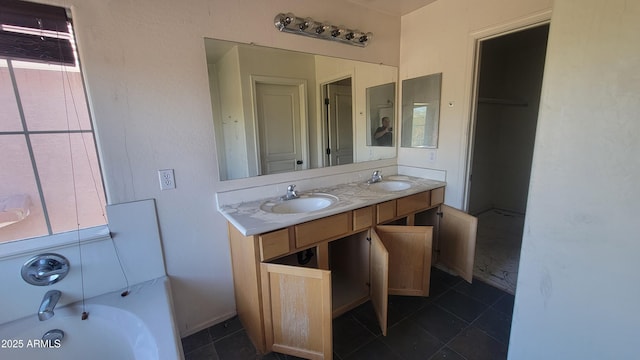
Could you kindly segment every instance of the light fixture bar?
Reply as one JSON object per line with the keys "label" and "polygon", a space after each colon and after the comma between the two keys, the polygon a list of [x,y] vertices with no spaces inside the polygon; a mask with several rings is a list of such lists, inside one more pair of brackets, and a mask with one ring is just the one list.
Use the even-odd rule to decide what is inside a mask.
{"label": "light fixture bar", "polygon": [[365,47],[371,40],[374,35],[370,32],[365,32],[349,29],[315,21],[310,18],[300,18],[291,13],[281,13],[275,16],[274,21],[275,26],[279,31],[316,38],[335,41],[347,44],[361,47]]}

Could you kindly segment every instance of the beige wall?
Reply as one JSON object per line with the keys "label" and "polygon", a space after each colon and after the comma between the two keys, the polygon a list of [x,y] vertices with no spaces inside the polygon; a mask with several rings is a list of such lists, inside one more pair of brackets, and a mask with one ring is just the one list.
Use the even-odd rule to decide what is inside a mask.
{"label": "beige wall", "polygon": [[638,334],[640,330],[640,313],[637,307],[640,291],[638,217],[640,166],[640,120],[640,47],[637,42],[640,31],[640,2],[619,0],[555,0],[548,48],[522,248],[509,354],[509,359],[638,359]]}
{"label": "beige wall", "polygon": [[[417,150],[401,149],[400,164],[443,169],[447,172],[447,202],[458,207],[462,202],[469,95],[471,87],[471,33],[502,25],[550,9],[551,0],[494,1],[446,0],[436,2],[403,18],[402,46],[399,51],[397,19],[341,3],[339,12],[325,2],[282,0],[277,2],[202,0],[185,3],[167,0],[145,1],[52,0],[47,2],[72,7],[105,173],[106,188],[111,203],[155,197],[167,269],[171,277],[179,331],[185,335],[234,313],[234,305],[225,222],[215,209],[214,192],[229,185],[217,182],[216,159],[203,37],[213,37],[396,65],[400,62],[400,79],[443,71],[443,102],[454,101],[454,108],[444,107],[441,116],[440,148],[434,162]],[[637,2],[618,0],[555,0],[555,4],[532,177],[510,351],[511,359],[578,358],[584,359],[633,358],[637,352],[634,336],[638,333],[638,292],[636,207],[639,202],[636,178],[640,178],[638,126],[640,53],[636,45],[640,12]],[[283,10],[372,30],[377,37],[370,47],[363,49],[280,34],[272,29],[273,14]],[[156,170],[164,168],[175,168],[177,190],[159,192]],[[240,184],[256,184],[254,178]]]}
{"label": "beige wall", "polygon": [[[421,167],[445,170],[447,185],[445,200],[448,204],[460,208],[464,208],[464,201],[466,164],[471,90],[473,85],[473,68],[474,44],[477,38],[538,22],[545,17],[544,13],[550,11],[552,0],[522,0],[518,1],[502,0],[483,1],[461,0],[445,0],[432,3],[402,18],[402,30],[400,60],[400,81],[424,75],[443,72],[438,150],[400,148],[398,159],[400,165]],[[448,106],[449,101],[453,103],[453,107]]]}
{"label": "beige wall", "polygon": [[[107,194],[110,203],[150,198],[156,199],[167,272],[171,276],[176,317],[180,333],[185,335],[235,314],[229,249],[224,218],[216,211],[215,192],[227,185],[218,181],[217,164],[204,42],[204,37],[223,39],[387,64],[398,66],[400,25],[398,18],[364,9],[342,1],[313,2],[309,0],[247,1],[197,0],[185,2],[167,0],[113,1],[89,0],[47,0],[43,2],[71,8],[89,97],[96,126]],[[375,41],[364,48],[280,33],[273,27],[273,18],[278,12],[289,12],[351,26],[375,33]],[[159,191],[157,169],[175,168],[176,190]],[[239,183],[259,184],[269,182],[268,178]]]}

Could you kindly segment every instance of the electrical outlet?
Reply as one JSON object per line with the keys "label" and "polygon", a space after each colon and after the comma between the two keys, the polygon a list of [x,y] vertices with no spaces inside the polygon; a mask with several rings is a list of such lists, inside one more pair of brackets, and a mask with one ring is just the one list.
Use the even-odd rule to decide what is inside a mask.
{"label": "electrical outlet", "polygon": [[162,170],[158,170],[159,179],[160,183],[160,189],[162,190],[175,189],[176,185],[175,186],[174,171],[173,169],[164,169]]}

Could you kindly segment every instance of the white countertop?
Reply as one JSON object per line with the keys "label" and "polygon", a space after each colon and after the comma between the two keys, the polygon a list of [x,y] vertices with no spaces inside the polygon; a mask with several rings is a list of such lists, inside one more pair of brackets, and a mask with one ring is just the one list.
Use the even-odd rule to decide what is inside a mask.
{"label": "white countertop", "polygon": [[336,196],[339,200],[333,205],[327,208],[307,213],[284,214],[273,213],[261,210],[260,206],[267,201],[274,202],[283,201],[278,198],[271,198],[242,203],[223,206],[219,210],[225,217],[232,224],[245,236],[260,234],[336,214],[421,192],[445,186],[445,182],[402,175],[392,175],[384,178],[384,180],[399,180],[411,183],[411,188],[402,191],[382,192],[369,189],[366,184],[356,182],[300,192],[299,196],[308,193],[326,193]]}

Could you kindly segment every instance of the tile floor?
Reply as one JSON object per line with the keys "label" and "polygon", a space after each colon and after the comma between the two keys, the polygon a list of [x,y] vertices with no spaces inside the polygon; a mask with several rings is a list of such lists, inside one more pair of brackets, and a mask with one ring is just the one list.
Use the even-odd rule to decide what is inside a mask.
{"label": "tile floor", "polygon": [[[382,336],[370,303],[365,304],[335,319],[333,323],[334,360],[376,359],[489,360],[506,359],[508,347],[514,296],[476,279],[471,285],[436,268],[432,268],[430,298],[389,296],[387,337]],[[297,359],[287,355],[272,353],[261,356],[257,353],[237,318],[227,321],[182,339],[186,360]]]}
{"label": "tile floor", "polygon": [[485,282],[515,295],[517,282],[518,270],[524,223],[524,215],[497,209],[493,209],[477,215],[478,225],[474,266],[474,275]]}

